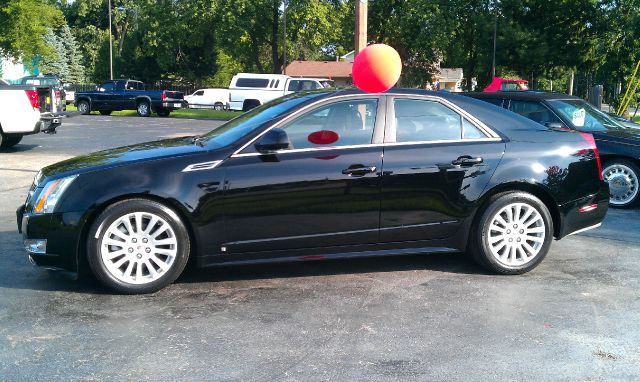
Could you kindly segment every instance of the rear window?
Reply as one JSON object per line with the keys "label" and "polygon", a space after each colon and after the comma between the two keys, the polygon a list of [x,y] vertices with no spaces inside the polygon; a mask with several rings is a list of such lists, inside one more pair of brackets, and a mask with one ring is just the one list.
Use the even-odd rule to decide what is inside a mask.
{"label": "rear window", "polygon": [[236,87],[262,88],[264,88],[268,86],[270,81],[268,80],[270,79],[262,78],[238,78],[236,82]]}

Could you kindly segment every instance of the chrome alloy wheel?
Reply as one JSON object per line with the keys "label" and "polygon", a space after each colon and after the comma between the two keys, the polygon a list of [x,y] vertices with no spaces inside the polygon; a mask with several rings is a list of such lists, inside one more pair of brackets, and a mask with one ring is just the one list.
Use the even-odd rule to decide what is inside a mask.
{"label": "chrome alloy wheel", "polygon": [[138,106],[137,110],[140,115],[147,115],[149,112],[149,107],[147,103],[145,102],[141,102]]}
{"label": "chrome alloy wheel", "polygon": [[101,240],[100,249],[101,260],[110,274],[119,281],[131,284],[146,284],[154,281],[163,276],[172,266],[176,258],[178,246],[175,232],[168,222],[160,216],[147,212],[136,212],[127,214],[115,220],[106,230]]}
{"label": "chrome alloy wheel", "polygon": [[613,163],[605,168],[603,171],[603,179],[609,183],[610,191],[610,203],[613,205],[624,205],[629,203],[634,200],[638,193],[638,188],[639,184],[638,175],[629,167],[620,163]]}
{"label": "chrome alloy wheel", "polygon": [[530,262],[537,256],[544,244],[546,228],[543,218],[537,209],[526,203],[511,203],[499,210],[491,219],[486,240],[491,253],[498,262],[509,267],[521,266]]}

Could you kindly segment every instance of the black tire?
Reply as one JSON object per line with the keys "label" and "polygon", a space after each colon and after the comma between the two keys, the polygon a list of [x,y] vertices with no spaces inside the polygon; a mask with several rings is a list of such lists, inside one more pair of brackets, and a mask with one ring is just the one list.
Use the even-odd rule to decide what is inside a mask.
{"label": "black tire", "polygon": [[85,100],[79,100],[77,104],[77,109],[82,115],[86,115],[90,114],[91,110],[91,108],[89,102]]}
{"label": "black tire", "polygon": [[260,106],[260,102],[256,100],[245,100],[243,103],[243,107],[242,111],[245,112],[257,107]]}
{"label": "black tire", "polygon": [[[636,163],[630,160],[621,158],[616,158],[606,161],[603,165],[603,178],[609,182],[610,192],[610,201],[609,205],[614,208],[631,208],[640,204],[640,169]],[[623,187],[627,188],[625,195],[621,195],[625,191]],[[617,173],[612,173],[615,169]]]}
{"label": "black tire", "polygon": [[[117,292],[125,294],[136,294],[153,293],[165,287],[175,281],[183,271],[188,261],[191,246],[190,237],[185,226],[176,213],[164,205],[147,199],[134,198],[118,202],[110,206],[95,219],[88,233],[87,240],[87,258],[90,269],[98,280],[107,287]],[[122,246],[108,246],[102,247],[104,241],[116,237],[109,234],[111,225],[129,214],[139,212],[150,215],[146,223],[141,219],[140,228],[149,232],[141,235],[148,238],[148,244],[142,244],[143,238],[136,242],[133,238],[128,241],[124,241]],[[156,250],[147,255],[150,251],[143,247],[148,245],[157,248],[152,241],[164,236],[153,236],[154,232],[163,230],[156,225],[151,227],[151,216],[155,216],[164,220],[172,231],[166,237],[175,238],[175,256],[166,256],[165,261],[171,261],[166,270],[159,266]],[[144,283],[127,282],[117,277],[126,279],[128,270],[130,277],[134,277],[134,267],[137,272],[140,268],[140,278],[152,278]],[[114,253],[121,251],[124,253],[109,260],[103,260],[102,249]],[[156,275],[153,275],[147,264],[152,264]],[[131,224],[133,231],[137,230],[135,220]],[[119,231],[126,237],[136,236],[126,234],[127,231]],[[114,268],[120,260],[125,261],[118,268]],[[123,273],[119,275],[113,274],[116,270]],[[136,271],[136,281],[138,276]]]}
{"label": "black tire", "polygon": [[171,111],[166,109],[160,109],[156,111],[157,115],[161,117],[168,117],[170,115]]}
{"label": "black tire", "polygon": [[[547,207],[542,201],[533,195],[525,192],[508,192],[495,195],[489,199],[484,208],[479,211],[479,217],[475,220],[471,230],[467,250],[480,265],[493,272],[501,274],[520,274],[528,272],[537,266],[547,254],[553,239],[553,220]],[[502,232],[488,229],[498,214],[502,213],[507,214],[506,210],[517,205],[521,207],[528,206],[534,210],[538,215],[531,214],[523,223],[529,222],[532,217],[536,219],[535,226],[506,226]],[[532,238],[535,234],[528,236],[526,232],[521,236],[522,228],[540,230],[539,234],[544,233],[544,238],[538,237],[539,245],[523,237]],[[511,246],[521,246],[522,241],[538,252],[529,251],[521,247],[511,252],[506,250]],[[495,250],[504,241],[504,249]],[[501,251],[508,258],[500,260]],[[527,261],[523,255],[531,255]],[[493,252],[490,242],[490,238],[493,242]],[[495,226],[497,230],[503,227]],[[513,261],[509,260],[513,254]],[[520,216],[524,216],[524,210]],[[516,219],[515,223],[519,223]]]}
{"label": "black tire", "polygon": [[22,136],[9,136],[0,131],[0,149],[3,149],[10,148],[16,145],[22,140]]}
{"label": "black tire", "polygon": [[108,111],[102,110],[98,112],[102,115],[106,115],[105,116],[111,115],[112,111]]}
{"label": "black tire", "polygon": [[216,110],[220,111],[224,110],[224,106],[223,104],[218,102],[219,103],[214,104],[214,110]]}
{"label": "black tire", "polygon": [[140,117],[149,117],[151,114],[151,107],[148,101],[139,101],[136,107],[137,113]]}

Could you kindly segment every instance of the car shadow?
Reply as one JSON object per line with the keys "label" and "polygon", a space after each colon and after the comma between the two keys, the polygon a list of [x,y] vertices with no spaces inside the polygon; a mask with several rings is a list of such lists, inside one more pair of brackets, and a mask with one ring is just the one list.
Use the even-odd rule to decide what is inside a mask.
{"label": "car shadow", "polygon": [[2,150],[2,153],[11,153],[24,152],[32,150],[37,148],[41,146],[40,145],[34,144],[18,144],[18,145],[8,148]]}
{"label": "car shadow", "polygon": [[349,258],[311,261],[300,261],[262,264],[251,264],[216,266],[198,269],[193,266],[178,279],[175,283],[191,283],[263,279],[296,278],[324,276],[335,276],[349,274],[380,273],[411,271],[429,271],[458,274],[489,275],[487,271],[477,265],[470,257],[460,253],[453,253],[445,254],[439,253],[437,254],[419,254],[391,256]]}
{"label": "car shadow", "polygon": [[[423,254],[377,257],[272,263],[216,266],[198,269],[191,263],[175,283],[185,285],[203,282],[220,282],[242,280],[300,278],[322,276],[336,276],[348,274],[381,273],[409,271],[431,271],[445,273],[484,275],[489,273],[482,268],[476,265],[469,257],[459,253],[452,254]],[[21,236],[17,231],[0,232],[0,288],[66,292],[82,294],[113,294],[109,290],[103,287],[90,274],[84,274],[77,278],[63,272],[48,271],[32,265],[22,247]]]}

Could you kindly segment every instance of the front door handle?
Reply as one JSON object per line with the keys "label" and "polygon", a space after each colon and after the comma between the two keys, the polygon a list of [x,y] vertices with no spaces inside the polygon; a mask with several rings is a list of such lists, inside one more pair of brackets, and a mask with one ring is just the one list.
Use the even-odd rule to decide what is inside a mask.
{"label": "front door handle", "polygon": [[353,165],[349,166],[349,168],[342,170],[342,174],[352,176],[363,176],[369,173],[373,173],[377,170],[376,166],[366,166],[359,164],[355,164],[357,165]]}
{"label": "front door handle", "polygon": [[475,165],[483,163],[483,158],[479,157],[472,157],[468,155],[464,155],[459,157],[451,162],[454,165],[465,167],[469,167]]}

